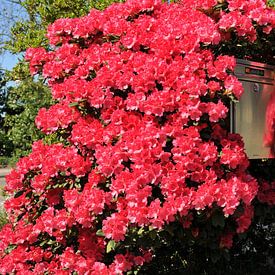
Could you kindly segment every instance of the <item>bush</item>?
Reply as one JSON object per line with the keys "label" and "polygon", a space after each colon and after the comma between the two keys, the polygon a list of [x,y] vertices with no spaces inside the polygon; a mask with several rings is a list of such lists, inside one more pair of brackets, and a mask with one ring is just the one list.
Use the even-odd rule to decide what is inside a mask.
{"label": "bush", "polygon": [[257,42],[258,31],[270,33],[274,27],[274,12],[266,8],[264,2],[258,1],[258,5],[245,4],[241,1],[218,1],[185,1],[181,4],[168,5],[156,0],[146,0],[139,2],[130,0],[124,4],[115,4],[103,11],[91,10],[88,16],[75,19],[59,19],[49,26],[47,35],[51,44],[49,52],[43,48],[29,49],[26,56],[33,74],[42,74],[50,86],[53,98],[59,102],[48,109],[42,108],[36,119],[36,125],[49,136],[43,141],[34,142],[31,155],[21,159],[8,177],[6,190],[13,196],[4,203],[11,222],[1,230],[1,273],[68,274],[145,274],[187,271],[192,268],[198,275],[204,272],[203,262],[215,262],[229,258],[229,250],[237,239],[248,230],[254,215],[253,201],[257,194],[263,203],[274,203],[273,197],[269,195],[270,186],[269,182],[258,192],[259,186],[257,180],[248,171],[249,164],[240,135],[228,133],[228,107],[231,100],[238,100],[243,92],[242,85],[232,73],[235,66],[235,57],[216,54],[218,47],[234,35],[240,42],[252,44]]}

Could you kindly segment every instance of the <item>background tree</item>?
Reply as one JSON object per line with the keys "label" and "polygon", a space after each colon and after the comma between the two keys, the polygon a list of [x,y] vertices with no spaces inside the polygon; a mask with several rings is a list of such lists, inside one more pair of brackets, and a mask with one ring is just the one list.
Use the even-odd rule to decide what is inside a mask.
{"label": "background tree", "polygon": [[[91,0],[54,0],[38,0],[12,1],[6,0],[5,7],[0,15],[3,23],[8,19],[9,25],[12,25],[10,32],[7,31],[7,25],[0,26],[3,31],[1,34],[1,39],[0,50],[8,52],[17,56],[23,56],[27,48],[32,47],[48,47],[47,38],[45,37],[47,26],[59,18],[70,17],[79,17],[88,13],[91,8],[103,9],[113,2],[124,2],[121,0],[105,0],[101,1]],[[6,113],[2,123],[2,139],[9,140],[12,144],[12,149],[6,158],[2,158],[2,164],[7,163],[7,157],[10,164],[14,164],[20,157],[28,154],[30,150],[33,141],[42,138],[43,134],[35,127],[34,120],[40,108],[49,106],[53,103],[50,98],[50,93],[46,85],[40,77],[34,78],[30,75],[28,66],[22,57],[11,71],[5,73],[5,85],[11,82],[14,84],[9,89],[5,99],[5,106]],[[23,15],[24,19],[15,20],[19,10]]]}
{"label": "background tree", "polygon": [[4,115],[6,111],[5,109],[6,107],[7,93],[6,82],[4,77],[4,73],[0,70],[0,166],[1,168],[1,164],[6,166],[7,162],[7,158],[11,156],[12,148],[12,144],[8,138],[7,138],[4,127]]}
{"label": "background tree", "polygon": [[10,39],[10,34],[9,30],[16,20],[20,20],[18,19],[21,18],[20,11],[20,4],[18,4],[22,1],[10,0],[1,0],[0,21],[0,52],[2,55],[5,50],[5,45],[6,41]]}

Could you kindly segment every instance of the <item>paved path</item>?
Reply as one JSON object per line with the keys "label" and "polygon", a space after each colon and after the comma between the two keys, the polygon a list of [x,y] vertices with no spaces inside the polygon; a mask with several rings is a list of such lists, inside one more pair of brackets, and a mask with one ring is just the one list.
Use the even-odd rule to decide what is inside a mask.
{"label": "paved path", "polygon": [[5,176],[9,173],[11,169],[9,168],[0,168],[0,183],[2,187],[5,183]]}
{"label": "paved path", "polygon": [[11,169],[9,168],[0,168],[0,207],[2,207],[4,201],[4,197],[2,195],[1,189],[4,187],[5,183],[5,176],[9,173]]}

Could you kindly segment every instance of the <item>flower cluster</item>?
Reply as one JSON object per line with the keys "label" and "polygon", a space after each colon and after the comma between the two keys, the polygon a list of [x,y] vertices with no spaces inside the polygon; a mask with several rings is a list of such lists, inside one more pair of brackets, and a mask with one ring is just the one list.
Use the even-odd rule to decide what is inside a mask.
{"label": "flower cluster", "polygon": [[73,122],[77,120],[80,116],[79,112],[73,108],[69,107],[69,105],[65,103],[60,103],[50,107],[47,111],[46,108],[41,108],[35,121],[37,128],[39,128],[45,133],[49,134],[54,132],[58,129],[65,129]]}
{"label": "flower cluster", "polygon": [[[254,42],[257,34],[253,24],[257,22],[264,27],[274,27],[274,12],[269,13],[262,0],[260,5],[251,5],[256,1],[246,1],[249,5],[242,5],[242,1],[186,1],[180,4],[168,5],[159,0],[128,1],[123,4],[113,4],[103,12],[92,10],[86,17],[71,19],[59,19],[49,27],[47,35],[52,46],[50,52],[43,49],[29,49],[26,55],[33,73],[40,73],[47,79],[54,98],[60,102],[46,110],[41,109],[36,119],[37,126],[48,134],[65,132],[66,140],[62,143],[46,145],[41,141],[34,144],[32,153],[18,162],[17,166],[7,178],[7,190],[12,196],[5,205],[12,223],[5,226],[1,232],[0,259],[0,273],[57,274],[122,274],[150,261],[155,248],[148,243],[133,242],[133,238],[143,238],[141,232],[150,236],[150,232],[160,232],[172,223],[180,223],[182,227],[191,231],[194,238],[199,238],[201,233],[196,224],[195,213],[206,213],[207,220],[214,220],[218,211],[222,214],[225,224],[216,238],[221,247],[231,247],[234,234],[244,232],[249,226],[254,213],[251,203],[257,193],[258,187],[257,181],[247,172],[248,162],[241,137],[236,134],[229,134],[226,125],[228,114],[228,103],[232,99],[239,99],[243,91],[241,84],[233,74],[236,63],[234,57],[225,55],[215,56],[209,46],[224,42],[226,32],[235,32],[237,36]],[[216,13],[218,2],[228,5],[228,9]]]}

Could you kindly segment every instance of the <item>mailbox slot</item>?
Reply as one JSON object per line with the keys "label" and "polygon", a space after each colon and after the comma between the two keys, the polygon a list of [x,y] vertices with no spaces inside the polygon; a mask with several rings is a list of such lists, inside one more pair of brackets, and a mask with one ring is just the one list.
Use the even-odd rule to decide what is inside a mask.
{"label": "mailbox slot", "polygon": [[[260,63],[246,61],[238,59],[235,74],[243,85],[244,93],[238,103],[232,103],[230,107],[230,128],[231,132],[240,134],[244,140],[246,153],[250,159],[254,159],[267,158],[271,157],[270,151],[270,147],[265,146],[264,141],[267,128],[266,121],[266,117],[267,109],[273,108],[275,109],[275,95],[272,97],[275,92],[274,77],[275,71],[275,67]],[[275,111],[274,112],[274,123],[275,121]]]}

